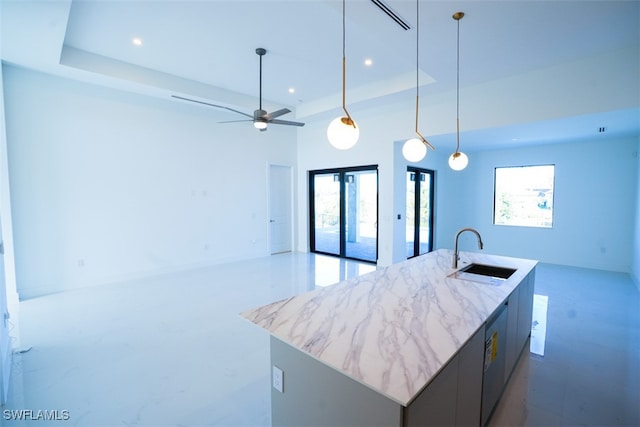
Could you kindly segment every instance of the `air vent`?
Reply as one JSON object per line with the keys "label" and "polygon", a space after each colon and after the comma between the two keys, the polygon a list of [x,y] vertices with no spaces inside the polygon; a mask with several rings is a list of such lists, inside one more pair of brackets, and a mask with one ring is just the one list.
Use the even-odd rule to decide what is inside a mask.
{"label": "air vent", "polygon": [[407,22],[390,8],[390,7],[380,0],[370,0],[376,6],[384,13],[388,16],[404,30],[409,30],[411,27]]}

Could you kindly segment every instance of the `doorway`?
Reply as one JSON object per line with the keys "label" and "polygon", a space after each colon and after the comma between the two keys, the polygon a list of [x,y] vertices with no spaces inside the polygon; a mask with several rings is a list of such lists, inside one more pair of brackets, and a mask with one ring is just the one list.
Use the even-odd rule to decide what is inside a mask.
{"label": "doorway", "polygon": [[378,257],[378,165],[309,171],[310,223],[310,252],[320,253],[375,263]]}
{"label": "doorway", "polygon": [[292,187],[293,178],[292,176],[293,170],[291,166],[269,165],[269,228],[268,232],[270,253],[274,254],[292,251],[293,238],[292,225],[293,210]]}
{"label": "doorway", "polygon": [[433,251],[433,247],[434,231],[433,227],[434,221],[434,171],[430,170],[413,167],[407,167],[406,222],[406,243],[407,259]]}

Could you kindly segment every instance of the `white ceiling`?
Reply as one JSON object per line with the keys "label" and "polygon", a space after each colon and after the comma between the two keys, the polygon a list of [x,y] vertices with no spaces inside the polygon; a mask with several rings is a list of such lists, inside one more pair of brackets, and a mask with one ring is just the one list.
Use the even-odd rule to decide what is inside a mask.
{"label": "white ceiling", "polygon": [[[342,1],[330,0],[263,1],[231,0],[170,1],[166,0],[125,1],[86,0],[60,1],[0,0],[2,17],[2,59],[8,63],[65,76],[169,98],[174,93],[224,105],[250,113],[257,107],[258,83],[258,46],[268,49],[263,61],[263,95],[268,110],[287,106],[295,111],[282,119],[308,119],[340,107],[342,44]],[[519,75],[633,46],[640,46],[640,1],[520,1],[420,1],[420,79],[422,103],[429,103],[429,97],[456,90],[456,23],[450,16],[460,9],[467,15],[460,23],[460,83],[462,88]],[[416,1],[384,0],[387,4],[413,27],[405,32],[369,0],[347,0],[346,11],[347,103],[366,105],[415,96],[416,22]],[[577,140],[594,134],[597,128],[606,125],[609,135],[638,135],[640,131],[640,94],[634,107],[552,118],[548,121],[500,127],[476,132],[479,141],[548,141],[551,128],[555,140]],[[629,59],[629,66],[638,68],[638,55]],[[133,37],[142,39],[142,46],[132,45]],[[373,66],[363,65],[366,58],[372,59]],[[237,118],[230,112],[229,120]]]}

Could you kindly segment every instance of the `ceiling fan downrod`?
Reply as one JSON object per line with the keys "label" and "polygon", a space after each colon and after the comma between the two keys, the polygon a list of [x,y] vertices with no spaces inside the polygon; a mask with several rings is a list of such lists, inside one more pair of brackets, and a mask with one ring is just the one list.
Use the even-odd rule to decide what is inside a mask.
{"label": "ceiling fan downrod", "polygon": [[262,48],[257,48],[256,50],[256,54],[258,54],[260,59],[259,66],[259,110],[263,111],[262,106],[262,57],[267,53],[266,49]]}

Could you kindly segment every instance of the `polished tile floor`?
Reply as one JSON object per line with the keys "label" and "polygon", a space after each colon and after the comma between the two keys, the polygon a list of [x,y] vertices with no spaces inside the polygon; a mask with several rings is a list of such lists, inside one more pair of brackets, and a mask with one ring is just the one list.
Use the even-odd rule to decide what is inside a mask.
{"label": "polished tile floor", "polygon": [[[270,394],[268,335],[240,317],[238,312],[373,270],[373,265],[310,254],[290,253],[155,278],[62,293],[20,302],[21,346],[32,350],[15,355],[9,400],[0,417],[0,425],[15,426],[266,426],[270,425]],[[548,296],[547,334],[544,357],[527,354],[520,361],[489,425],[589,426],[640,425],[640,301],[629,275],[543,264],[537,270],[536,293]],[[20,422],[7,420],[8,411],[21,409],[57,411],[58,416],[69,420]]]}

